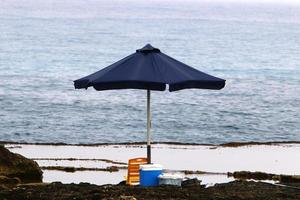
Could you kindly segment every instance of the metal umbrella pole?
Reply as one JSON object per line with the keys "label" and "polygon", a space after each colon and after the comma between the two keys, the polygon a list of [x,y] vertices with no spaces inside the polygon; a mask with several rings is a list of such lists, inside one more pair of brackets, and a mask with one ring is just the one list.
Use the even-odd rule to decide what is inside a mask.
{"label": "metal umbrella pole", "polygon": [[150,100],[151,96],[150,95],[150,90],[147,90],[147,163],[150,164],[151,162],[151,117]]}

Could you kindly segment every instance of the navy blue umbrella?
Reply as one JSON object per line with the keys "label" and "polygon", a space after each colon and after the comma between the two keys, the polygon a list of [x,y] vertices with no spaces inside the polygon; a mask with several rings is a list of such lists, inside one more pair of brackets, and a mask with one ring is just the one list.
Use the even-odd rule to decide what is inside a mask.
{"label": "navy blue umbrella", "polygon": [[150,99],[150,90],[163,91],[166,89],[166,85],[169,85],[169,92],[192,88],[205,89],[212,89],[217,90],[222,89],[225,85],[225,80],[207,74],[193,68],[163,53],[157,48],[155,48],[149,44],[148,44],[140,49],[136,50],[136,52],[105,68],[90,75],[74,81],[74,85],[76,89],[87,88],[92,86],[97,90],[128,89],[142,89],[147,90],[147,155],[148,163],[151,163],[150,128],[151,124]]}

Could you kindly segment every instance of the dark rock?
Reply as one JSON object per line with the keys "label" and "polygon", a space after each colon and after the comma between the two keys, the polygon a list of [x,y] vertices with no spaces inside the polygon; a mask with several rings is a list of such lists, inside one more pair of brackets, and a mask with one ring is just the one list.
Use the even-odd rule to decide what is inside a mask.
{"label": "dark rock", "polygon": [[184,181],[182,181],[181,186],[184,187],[196,186],[200,186],[201,181],[196,178],[192,178],[194,179],[188,179]]}
{"label": "dark rock", "polygon": [[232,175],[234,178],[239,179],[246,179],[263,180],[273,180],[273,178],[275,175],[276,174],[271,174],[262,172],[258,172],[242,171],[238,171],[231,174],[227,174],[230,176]]}
{"label": "dark rock", "polygon": [[17,177],[11,178],[4,176],[0,176],[0,184],[3,185],[16,185],[21,183],[21,180],[18,178]]}
{"label": "dark rock", "polygon": [[74,172],[76,171],[74,167],[64,167],[64,171],[73,173]]}
{"label": "dark rock", "polygon": [[[57,182],[52,182],[51,185],[56,186],[64,185],[61,183],[63,182],[55,181]],[[72,185],[73,185],[73,184],[72,183]]]}
{"label": "dark rock", "polygon": [[47,170],[58,170],[67,172],[72,173],[74,173],[76,170],[76,168],[74,167],[57,166],[45,166],[41,167],[42,169]]}
{"label": "dark rock", "polygon": [[289,185],[291,184],[299,186],[300,184],[300,176],[298,175],[280,175],[272,174],[261,172],[257,172],[241,171],[237,171],[239,172],[229,173],[228,172],[228,176],[232,176],[237,179],[242,180],[252,179],[255,180],[269,180],[278,181],[283,184],[287,184]]}
{"label": "dark rock", "polygon": [[92,200],[97,200],[102,199],[102,195],[99,193],[94,193],[92,197]]}
{"label": "dark rock", "polygon": [[218,184],[212,187],[203,188],[198,186],[192,187],[159,186],[155,187],[131,187],[115,185],[107,186],[86,185],[72,184],[59,184],[55,185],[51,184],[27,184],[21,185],[12,189],[6,189],[0,190],[0,199],[6,199],[11,200],[24,199],[39,200],[37,199],[50,200],[58,199],[62,200],[77,199],[92,200],[96,199],[117,200],[124,199],[122,200],[146,199],[144,200],[160,199],[164,200],[171,199],[177,200],[188,199],[203,199],[233,200],[300,200],[300,189],[288,187],[283,187],[266,183],[250,181],[235,181],[230,183]]}
{"label": "dark rock", "polygon": [[42,182],[42,172],[38,165],[35,161],[28,159],[21,155],[17,154],[11,152],[7,149],[4,146],[0,145],[0,176],[4,176],[12,178],[17,177],[23,182]]}
{"label": "dark rock", "polygon": [[122,195],[118,198],[121,200],[135,200],[137,199],[133,196],[128,196]]}
{"label": "dark rock", "polygon": [[82,186],[88,186],[93,185],[87,182],[80,182],[79,185]]}
{"label": "dark rock", "polygon": [[115,172],[119,171],[118,167],[116,166],[109,166],[111,167],[107,167],[106,170],[110,172]]}
{"label": "dark rock", "polygon": [[281,183],[300,183],[300,176],[294,176],[284,175],[280,175],[278,178]]}
{"label": "dark rock", "polygon": [[126,185],[126,181],[125,180],[120,182],[119,181],[118,185],[122,185],[122,186]]}

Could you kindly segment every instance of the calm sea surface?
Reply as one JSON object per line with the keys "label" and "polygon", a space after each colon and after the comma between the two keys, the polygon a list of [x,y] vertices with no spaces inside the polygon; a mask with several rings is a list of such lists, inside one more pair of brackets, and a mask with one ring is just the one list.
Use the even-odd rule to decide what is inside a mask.
{"label": "calm sea surface", "polygon": [[83,90],[74,90],[72,81],[96,71],[132,53],[149,42],[171,56],[207,73],[226,79],[226,87],[221,91],[199,90],[185,90],[177,92],[152,92],[153,120],[153,141],[169,141],[203,143],[220,143],[232,141],[263,141],[300,140],[300,6],[295,5],[216,3],[207,3],[203,1],[180,1],[112,0],[92,1],[66,0],[22,1],[0,0],[0,140],[5,141],[32,142],[55,142],[78,143],[121,142],[146,141],[146,91],[139,90],[106,91],[98,92],[93,89]]}

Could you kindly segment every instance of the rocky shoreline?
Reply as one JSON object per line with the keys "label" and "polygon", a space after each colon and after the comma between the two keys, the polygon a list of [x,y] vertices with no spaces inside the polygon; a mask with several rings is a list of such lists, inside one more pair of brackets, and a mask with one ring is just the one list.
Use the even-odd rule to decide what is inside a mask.
{"label": "rocky shoreline", "polygon": [[[88,183],[70,184],[64,184],[60,182],[46,183],[42,183],[42,169],[36,162],[21,155],[11,152],[0,144],[0,199],[6,200],[31,199],[33,200],[38,199],[50,200],[59,199],[63,200],[70,199],[125,199],[194,199],[245,200],[245,199],[254,200],[266,199],[271,200],[300,200],[300,180],[299,176],[291,176],[271,174],[260,172],[239,171],[228,175],[233,177],[238,180],[227,183],[217,184],[211,187],[206,187],[196,182],[190,182],[179,187],[163,185],[165,186],[152,187],[126,186],[124,182],[116,185],[110,184],[100,186]],[[248,181],[249,179],[260,180],[271,180],[279,182],[281,184],[275,184],[253,181]],[[126,164],[105,159],[100,160],[114,164]],[[72,172],[79,170],[86,170],[85,168],[67,168]],[[197,171],[197,173],[202,173],[202,171]],[[74,159],[68,158],[69,161]],[[190,173],[194,171],[186,171]],[[53,170],[58,170],[54,167]],[[51,158],[55,160],[58,158]],[[59,170],[65,170],[64,168]]]}
{"label": "rocky shoreline", "polygon": [[0,183],[3,182],[10,182],[10,179],[14,179],[17,182],[23,183],[34,182],[42,182],[42,175],[43,173],[38,164],[34,161],[30,159],[28,159],[23,156],[19,154],[13,153],[8,150],[4,146],[0,145]]}
{"label": "rocky shoreline", "polygon": [[300,189],[273,185],[266,183],[250,181],[236,181],[223,184],[218,184],[213,187],[204,188],[199,185],[188,185],[180,187],[172,186],[163,186],[143,188],[138,186],[132,187],[124,185],[107,185],[99,186],[86,183],[76,184],[63,184],[59,182],[48,184],[23,184],[11,189],[0,189],[0,199],[12,200],[25,199],[36,200],[40,199],[49,200],[65,200],[69,199],[84,200],[94,200],[98,199],[115,200],[156,199],[200,199],[237,200],[282,200],[300,200]]}

